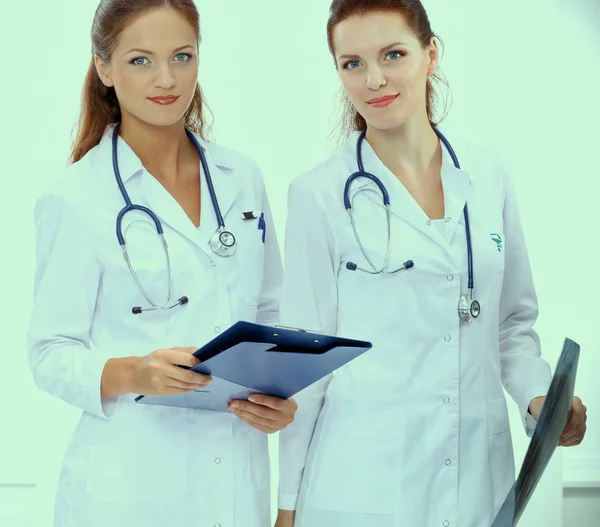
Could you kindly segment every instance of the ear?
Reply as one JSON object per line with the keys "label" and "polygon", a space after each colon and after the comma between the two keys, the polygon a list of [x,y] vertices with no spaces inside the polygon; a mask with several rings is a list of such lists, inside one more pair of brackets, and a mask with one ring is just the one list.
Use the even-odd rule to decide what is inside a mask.
{"label": "ear", "polygon": [[435,37],[432,37],[430,44],[427,49],[428,58],[429,58],[428,76],[434,75],[438,68],[439,62],[439,50],[437,40]]}
{"label": "ear", "polygon": [[98,75],[102,83],[107,87],[113,87],[114,83],[110,75],[110,68],[108,64],[104,62],[101,58],[94,54],[94,62],[96,69]]}

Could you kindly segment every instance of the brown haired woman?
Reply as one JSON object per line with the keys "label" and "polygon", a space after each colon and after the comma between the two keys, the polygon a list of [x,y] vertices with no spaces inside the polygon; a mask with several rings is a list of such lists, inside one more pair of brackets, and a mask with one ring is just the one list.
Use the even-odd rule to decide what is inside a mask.
{"label": "brown haired woman", "polygon": [[[262,527],[270,526],[268,434],[282,428],[293,419],[296,403],[263,396],[243,411],[215,412],[205,410],[135,404],[136,394],[170,397],[204,388],[212,379],[179,366],[194,366],[198,361],[191,353],[237,320],[270,324],[277,321],[281,270],[279,251],[261,173],[255,163],[239,154],[205,140],[204,99],[197,82],[199,33],[199,15],[192,0],[103,0],[97,9],[92,28],[93,59],[85,83],[80,127],[72,154],[73,163],[62,182],[39,200],[36,207],[37,261],[34,308],[28,334],[29,359],[37,386],[83,411],[63,461],[55,505],[55,527],[211,526]],[[126,205],[131,205],[115,229],[117,218]],[[127,260],[120,243],[126,240]]]}
{"label": "brown haired woman", "polygon": [[[335,156],[293,181],[290,188],[281,323],[372,341],[373,349],[296,397],[299,406],[294,423],[280,433],[280,486],[278,527],[293,525],[303,527],[488,527],[514,481],[514,463],[504,387],[518,404],[527,432],[531,432],[551,379],[550,366],[540,358],[540,341],[533,327],[537,317],[537,300],[511,179],[500,157],[484,148],[446,138],[435,125],[433,81],[438,66],[438,45],[422,3],[416,0],[334,0],[328,25],[329,46],[347,99],[346,142]],[[570,424],[563,434],[561,445],[579,444],[585,431],[585,408],[576,397]],[[384,207],[384,189],[390,204]],[[469,273],[469,252],[474,266]]]}

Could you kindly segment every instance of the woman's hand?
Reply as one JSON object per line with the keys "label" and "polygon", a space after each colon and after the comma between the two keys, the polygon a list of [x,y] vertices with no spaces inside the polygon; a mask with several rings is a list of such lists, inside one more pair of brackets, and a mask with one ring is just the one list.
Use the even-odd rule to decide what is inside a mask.
{"label": "woman's hand", "polygon": [[[575,396],[570,410],[568,422],[560,438],[559,446],[563,446],[567,447],[579,445],[582,441],[586,432],[587,410],[579,397]],[[531,414],[537,421],[541,412],[545,397],[537,397],[531,401],[529,408]]]}
{"label": "woman's hand", "polygon": [[284,428],[293,421],[295,413],[297,409],[297,404],[293,398],[283,399],[277,397],[260,394],[252,394],[247,401],[240,400],[232,401],[228,407],[231,412],[251,426],[265,433],[271,434]]}
{"label": "woman's hand", "polygon": [[185,393],[206,387],[211,382],[211,377],[182,368],[177,366],[185,366],[190,368],[201,362],[192,354],[199,348],[193,347],[175,347],[166,349],[159,349],[148,355],[140,358],[134,369],[133,378],[133,392],[149,396],[160,396]]}
{"label": "woman's hand", "polygon": [[295,519],[295,511],[285,510],[279,509],[276,521],[274,527],[293,527]]}
{"label": "woman's hand", "polygon": [[117,397],[125,393],[136,393],[148,396],[160,396],[185,393],[205,387],[211,382],[211,377],[178,366],[185,366],[190,368],[200,363],[193,353],[198,349],[194,347],[175,347],[166,349],[160,349],[142,357],[130,357],[110,359],[106,364],[102,375],[101,388],[101,398]]}

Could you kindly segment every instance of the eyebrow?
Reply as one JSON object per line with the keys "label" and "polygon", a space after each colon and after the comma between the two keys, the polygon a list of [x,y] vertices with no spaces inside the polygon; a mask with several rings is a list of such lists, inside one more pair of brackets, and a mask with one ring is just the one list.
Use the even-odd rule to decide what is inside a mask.
{"label": "eyebrow", "polygon": [[[143,49],[137,48],[133,48],[124,54],[128,54],[132,52],[139,52],[151,55],[155,54],[151,51]],[[173,50],[173,54],[184,49],[188,48],[192,48],[195,46],[189,45],[184,45]]]}
{"label": "eyebrow", "polygon": [[[396,42],[386,46],[379,51],[379,53],[382,53],[387,50],[396,46],[401,45],[406,45],[405,43],[401,42]],[[354,58],[358,56],[359,55],[342,55],[338,58],[340,59],[347,58]]]}

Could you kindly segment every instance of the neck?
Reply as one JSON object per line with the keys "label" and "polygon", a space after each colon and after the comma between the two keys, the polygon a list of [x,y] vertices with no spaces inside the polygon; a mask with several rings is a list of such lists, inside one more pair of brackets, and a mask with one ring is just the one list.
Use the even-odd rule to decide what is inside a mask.
{"label": "neck", "polygon": [[183,167],[193,154],[190,149],[195,150],[189,140],[185,131],[183,119],[171,126],[155,126],[142,122],[131,116],[123,116],[119,134],[140,159],[145,169],[158,180],[170,184],[176,184],[184,173]]}
{"label": "neck", "polygon": [[366,135],[366,139],[384,165],[402,181],[417,183],[427,174],[434,174],[437,168],[441,167],[442,152],[438,138],[426,117],[419,119],[412,119],[394,129],[384,130],[368,127]]}

